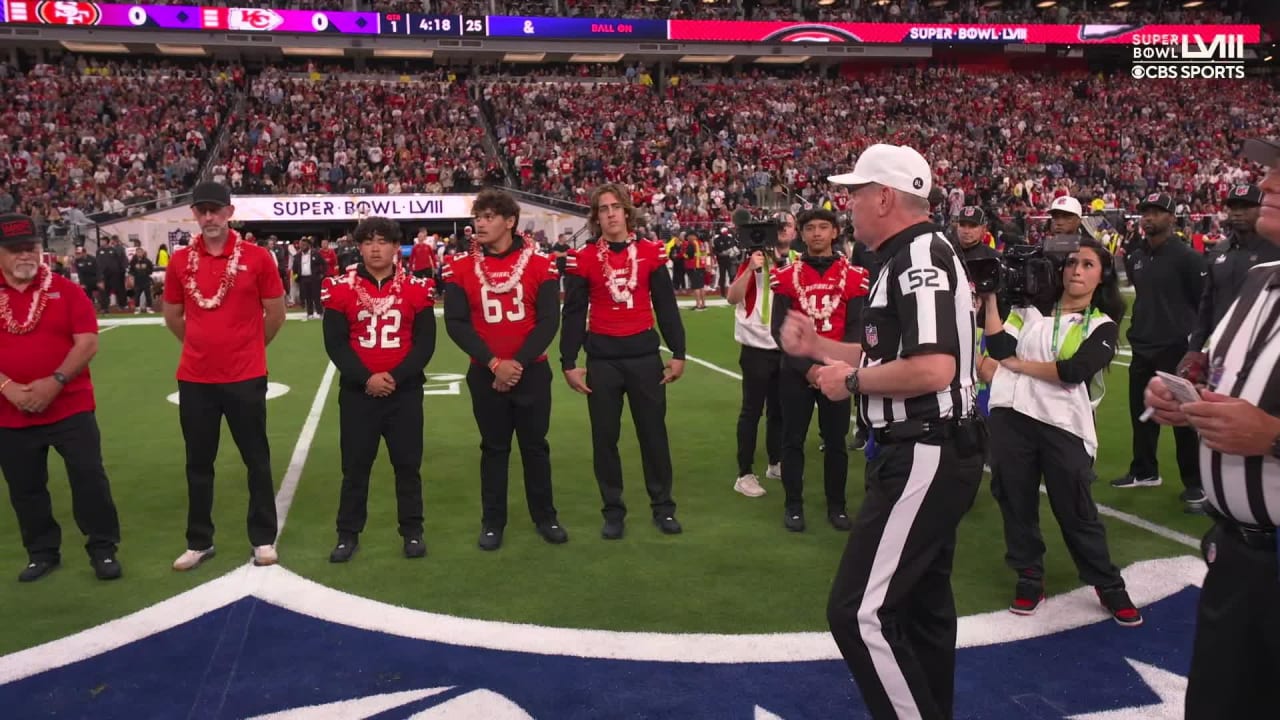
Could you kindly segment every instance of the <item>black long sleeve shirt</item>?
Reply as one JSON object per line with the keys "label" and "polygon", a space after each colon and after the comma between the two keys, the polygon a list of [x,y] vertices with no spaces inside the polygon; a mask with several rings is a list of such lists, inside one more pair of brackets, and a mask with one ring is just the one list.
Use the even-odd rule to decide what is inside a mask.
{"label": "black long sleeve shirt", "polygon": [[1135,290],[1135,298],[1128,335],[1134,354],[1153,355],[1172,347],[1185,348],[1196,324],[1206,270],[1205,259],[1178,236],[1170,236],[1155,250],[1143,245],[1126,257],[1127,269]]}
{"label": "black long sleeve shirt", "polygon": [[[1110,322],[1099,326],[1092,330],[1082,342],[1076,352],[1069,358],[1056,361],[1057,372],[1061,382],[1065,384],[1077,384],[1087,382],[1098,372],[1108,367],[1114,357],[1119,333],[1118,323]],[[1016,355],[1018,340],[1004,331],[986,337],[986,345],[989,356],[998,361],[1003,360]]]}
{"label": "black long sleeve shirt", "polygon": [[1280,261],[1280,249],[1254,232],[1233,236],[1222,250],[1210,254],[1207,259],[1207,273],[1200,301],[1197,319],[1189,340],[1188,349],[1192,351],[1201,351],[1213,331],[1237,297],[1250,269],[1257,264]]}
{"label": "black long sleeve shirt", "polygon": [[[495,356],[483,339],[479,335],[471,321],[471,310],[466,292],[455,283],[445,283],[445,325],[448,336],[466,353],[478,363],[486,366]],[[512,359],[524,367],[546,352],[559,327],[560,315],[558,281],[548,280],[540,284],[535,304],[536,324]]]}

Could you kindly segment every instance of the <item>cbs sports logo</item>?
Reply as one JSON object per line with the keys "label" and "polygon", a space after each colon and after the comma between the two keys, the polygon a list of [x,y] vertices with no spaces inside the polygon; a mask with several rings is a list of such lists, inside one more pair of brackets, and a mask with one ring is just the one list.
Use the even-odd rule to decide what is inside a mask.
{"label": "cbs sports logo", "polygon": [[1131,77],[1141,80],[1243,80],[1245,76],[1245,40],[1242,34],[1216,34],[1205,37],[1198,33],[1184,34],[1164,34],[1134,33],[1132,40],[1132,54]]}

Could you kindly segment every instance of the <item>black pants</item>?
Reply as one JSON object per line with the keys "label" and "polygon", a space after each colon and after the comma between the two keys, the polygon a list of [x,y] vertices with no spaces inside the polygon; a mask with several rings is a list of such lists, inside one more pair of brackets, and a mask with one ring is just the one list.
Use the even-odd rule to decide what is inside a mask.
{"label": "black pants", "polygon": [[188,549],[203,550],[213,546],[214,526],[212,516],[214,485],[214,465],[220,444],[222,417],[226,418],[227,424],[248,472],[249,505],[247,516],[248,537],[253,546],[273,544],[277,533],[277,520],[269,445],[266,430],[266,394],[267,380],[266,376],[235,383],[213,384],[179,381],[179,415],[186,448],[186,471],[189,500],[187,535]]}
{"label": "black pants", "polygon": [[394,475],[399,534],[403,537],[421,537],[423,533],[423,503],[421,469],[424,450],[424,419],[422,386],[416,382],[402,386],[386,398],[374,398],[362,389],[344,384],[339,391],[341,461],[343,476],[337,520],[337,532],[340,537],[356,537],[365,529],[371,469],[376,459],[381,441],[385,440]]}
{"label": "black pants", "polygon": [[1094,480],[1093,462],[1079,437],[1008,408],[993,408],[990,415],[992,475],[991,491],[1001,510],[1006,544],[1006,564],[1023,576],[1042,580],[1045,548],[1039,524],[1040,486],[1042,474],[1052,511],[1062,531],[1064,540],[1083,582],[1088,585],[1104,588],[1124,587],[1121,575],[1109,556],[1105,531],[1089,488]]}
{"label": "black pants", "polygon": [[884,445],[867,468],[867,495],[857,514],[830,596],[827,613],[830,628],[873,718],[919,717],[928,720],[953,717],[956,617],[950,577],[953,563],[957,525],[974,502],[982,474],[983,452],[962,453],[951,440],[943,444],[905,443]]}
{"label": "black pants", "polygon": [[757,444],[758,428],[762,411],[766,416],[766,449],[768,464],[772,465],[781,462],[783,423],[779,393],[779,383],[781,351],[762,349],[743,345],[740,354],[740,366],[742,373],[742,402],[737,427],[738,452],[737,456],[739,476],[752,473]]}
{"label": "black pants", "polygon": [[623,397],[627,396],[639,444],[644,476],[654,518],[674,515],[676,505],[672,498],[673,470],[665,420],[666,400],[662,358],[656,354],[622,359],[587,359],[587,382],[592,391],[587,397],[592,435],[594,471],[603,501],[602,513],[606,520],[621,520],[626,515],[621,461],[617,445],[620,438]]}
{"label": "black pants", "polygon": [[100,309],[103,309],[105,301],[101,300],[99,290],[95,284],[82,284],[81,286],[91,302]]}
{"label": "black pants", "polygon": [[315,274],[308,276],[299,276],[298,283],[300,300],[307,315],[318,315],[323,313],[320,297],[323,278]]}
{"label": "black pants", "polygon": [[125,273],[124,272],[104,274],[104,286],[101,298],[103,311],[108,310],[112,295],[118,307],[123,309],[128,307],[129,301],[125,285]]}
{"label": "black pants", "polygon": [[290,292],[291,273],[287,270],[279,268],[278,273],[280,277],[286,300],[289,296]]}
{"label": "black pants", "polygon": [[1203,539],[1209,568],[1200,594],[1193,653],[1186,699],[1186,720],[1202,720],[1270,716],[1280,704],[1280,595],[1279,567],[1275,548],[1251,547],[1219,525],[1215,525]]}
{"label": "black pants", "polygon": [[845,496],[848,473],[848,454],[844,436],[848,433],[850,426],[851,400],[832,402],[818,390],[810,387],[804,376],[797,371],[784,365],[779,374],[779,389],[783,423],[782,458],[782,482],[786,493],[785,506],[789,513],[803,510],[803,492],[805,461],[805,441],[816,403],[820,435],[825,446],[823,468],[827,512],[844,512],[846,508]]}
{"label": "black pants", "polygon": [[80,530],[87,538],[86,547],[92,557],[96,552],[114,551],[120,540],[119,522],[102,459],[99,429],[93,412],[83,412],[51,424],[20,429],[0,429],[0,468],[8,484],[10,500],[16,514],[23,543],[31,560],[60,560],[61,528],[53,517],[51,496],[48,491],[48,452],[51,447],[62,457],[71,489],[73,515]]}
{"label": "black pants", "polygon": [[736,278],[737,263],[726,258],[718,258],[717,286],[722,295]]}
{"label": "black pants", "polygon": [[[1133,354],[1129,371],[1129,400],[1132,430],[1132,447],[1133,457],[1129,472],[1140,479],[1159,475],[1157,452],[1161,426],[1153,422],[1139,422],[1139,418],[1145,410],[1143,395],[1146,387],[1157,371],[1175,373],[1178,362],[1185,353],[1185,347],[1175,346],[1151,355]],[[1202,487],[1199,469],[1199,439],[1193,427],[1173,427],[1177,461],[1183,485],[1189,489]]]}
{"label": "black pants", "polygon": [[150,280],[144,282],[140,282],[135,279],[134,291],[135,299],[135,307],[141,310],[144,306],[148,309],[154,309],[154,304],[152,293],[152,284]]}
{"label": "black pants", "polygon": [[512,434],[517,438],[523,467],[525,494],[530,515],[535,525],[556,522],[557,514],[553,501],[549,444],[546,439],[550,424],[552,374],[547,362],[538,362],[526,367],[519,383],[507,393],[493,390],[494,375],[486,366],[474,364],[468,369],[467,378],[474,414],[481,437],[481,460],[480,473],[483,528],[502,529],[507,525],[507,500]]}

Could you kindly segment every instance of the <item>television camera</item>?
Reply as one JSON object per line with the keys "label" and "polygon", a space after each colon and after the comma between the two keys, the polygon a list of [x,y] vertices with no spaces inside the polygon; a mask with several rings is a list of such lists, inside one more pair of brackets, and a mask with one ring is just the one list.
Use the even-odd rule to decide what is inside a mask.
{"label": "television camera", "polygon": [[995,293],[1001,305],[1013,307],[1035,305],[1056,300],[1063,291],[1063,273],[1069,256],[1080,248],[1080,238],[1076,235],[1057,235],[1045,239],[1041,245],[1008,244],[1001,256],[993,258],[977,258],[965,261],[966,270],[977,294]]}

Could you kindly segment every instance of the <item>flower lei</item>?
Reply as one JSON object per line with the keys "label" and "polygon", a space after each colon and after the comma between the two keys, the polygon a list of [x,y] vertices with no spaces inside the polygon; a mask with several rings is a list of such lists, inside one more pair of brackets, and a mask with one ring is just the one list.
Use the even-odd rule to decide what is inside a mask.
{"label": "flower lei", "polygon": [[534,253],[534,247],[526,242],[507,280],[500,284],[494,284],[483,267],[484,256],[479,243],[473,240],[471,246],[474,273],[483,288],[490,294],[504,294],[513,290],[520,282],[524,271],[530,259]]}
{"label": "flower lei", "polygon": [[204,246],[203,235],[196,239],[188,249],[187,275],[184,285],[186,293],[200,308],[211,311],[220,307],[229,291],[234,285],[236,275],[239,269],[239,261],[241,256],[242,242],[237,234],[231,233],[227,240],[233,244],[232,253],[219,283],[217,292],[213,298],[206,298],[197,285],[197,273],[199,265],[199,255]]}
{"label": "flower lei", "polygon": [[356,269],[349,270],[347,282],[353,287],[359,306],[375,317],[379,318],[388,313],[398,300],[404,274],[398,262],[394,267],[393,278],[386,295],[375,299],[366,291],[364,283],[360,282]]}
{"label": "flower lei", "polygon": [[[615,303],[624,304],[630,301],[637,286],[637,279],[639,275],[635,234],[628,236],[627,259],[629,264],[623,268],[614,268],[609,264],[608,257],[609,250],[608,243],[603,237],[597,241],[598,255],[601,265],[606,287]],[[630,273],[624,288],[619,288],[614,281],[625,273]]]}
{"label": "flower lei", "polygon": [[31,332],[39,322],[48,301],[48,293],[52,280],[53,274],[46,265],[41,264],[37,271],[38,288],[35,292],[25,321],[21,323],[16,322],[9,305],[8,293],[0,292],[0,320],[9,334],[22,335]]}
{"label": "flower lei", "polygon": [[[792,270],[792,281],[801,307],[808,316],[814,320],[824,322],[830,319],[839,305],[839,301],[831,302],[826,297],[820,309],[817,297],[808,293],[801,281],[802,272],[805,266],[803,259],[797,259]],[[844,257],[839,257],[834,263],[841,266],[840,278],[837,289],[839,298],[843,298],[846,287],[848,274],[847,261]]]}

